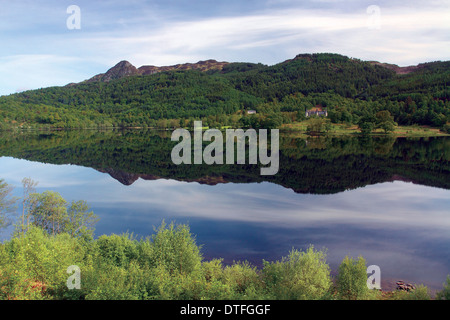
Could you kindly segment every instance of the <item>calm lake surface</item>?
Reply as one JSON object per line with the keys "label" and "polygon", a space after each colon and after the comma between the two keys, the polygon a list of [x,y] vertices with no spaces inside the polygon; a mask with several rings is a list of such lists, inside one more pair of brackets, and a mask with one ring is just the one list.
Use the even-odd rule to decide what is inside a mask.
{"label": "calm lake surface", "polygon": [[[282,134],[280,140],[280,170],[276,176],[260,176],[258,167],[250,165],[194,166],[176,166],[171,163],[170,152],[175,143],[170,142],[170,132],[138,131],[85,131],[23,134],[0,133],[0,177],[13,185],[17,196],[22,196],[21,179],[28,176],[39,182],[38,191],[57,190],[67,201],[85,199],[100,219],[96,227],[96,235],[129,232],[139,236],[148,236],[163,222],[188,223],[206,259],[222,257],[227,264],[237,260],[247,260],[258,266],[262,266],[262,260],[275,260],[287,255],[292,248],[305,249],[311,245],[318,249],[326,248],[328,265],[335,271],[345,256],[365,257],[367,265],[377,265],[381,268],[382,289],[394,289],[396,280],[425,285],[434,290],[440,290],[450,270],[450,138],[341,138],[319,137],[305,139],[291,134]],[[3,240],[9,237],[10,228],[1,235]]]}

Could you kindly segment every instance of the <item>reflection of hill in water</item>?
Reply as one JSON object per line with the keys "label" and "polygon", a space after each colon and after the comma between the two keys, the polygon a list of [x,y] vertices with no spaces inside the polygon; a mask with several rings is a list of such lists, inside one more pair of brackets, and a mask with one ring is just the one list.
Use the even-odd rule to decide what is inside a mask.
{"label": "reflection of hill in water", "polygon": [[0,155],[53,164],[71,164],[88,167],[107,173],[124,185],[130,185],[140,178],[147,180],[170,179],[214,185],[220,183],[272,182],[294,190],[299,193],[312,193],[323,194],[334,193],[382,182],[400,180],[431,186],[450,189],[450,138],[429,138],[411,139],[348,137],[311,137],[306,140],[286,134],[280,136],[280,170],[275,176],[261,176],[257,165],[174,165],[170,159],[171,150],[176,143],[170,141],[170,132],[159,131],[66,131],[68,132],[34,133],[0,133]]}

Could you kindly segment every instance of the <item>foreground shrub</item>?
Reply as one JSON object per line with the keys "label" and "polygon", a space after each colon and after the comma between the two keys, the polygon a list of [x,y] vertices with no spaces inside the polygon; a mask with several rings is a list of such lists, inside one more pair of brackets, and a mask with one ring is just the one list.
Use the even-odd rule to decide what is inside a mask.
{"label": "foreground shrub", "polygon": [[109,236],[105,235],[100,236],[96,242],[97,248],[99,255],[105,259],[109,262],[116,266],[123,267],[127,266],[133,259],[137,259],[138,256],[137,241],[133,239],[132,235],[128,234],[118,235],[114,234]]}
{"label": "foreground shrub", "polygon": [[447,123],[443,125],[441,130],[446,133],[450,133],[450,123]]}
{"label": "foreground shrub", "polygon": [[204,290],[203,294],[202,299],[215,300],[232,299],[234,293],[231,288],[229,284],[225,284],[224,278],[224,272],[223,259],[212,259],[214,260],[206,261],[202,262],[202,273],[204,281]]}
{"label": "foreground shrub", "polygon": [[134,259],[125,267],[117,266],[105,261],[97,261],[94,269],[90,272],[83,272],[83,280],[82,289],[85,293],[84,299],[89,300],[143,300],[151,298],[153,285],[152,274],[149,269],[141,267]]}
{"label": "foreground shrub", "polygon": [[448,277],[447,275],[446,283],[444,283],[444,287],[443,290],[439,291],[436,296],[436,299],[441,300],[450,300],[450,274]]}
{"label": "foreground shrub", "polygon": [[361,257],[355,260],[346,256],[342,262],[339,267],[338,274],[336,282],[337,293],[339,299],[349,300],[366,299],[369,297],[369,290],[367,286],[367,269],[365,259]]}
{"label": "foreground shrub", "polygon": [[182,225],[176,226],[172,223],[168,226],[163,222],[152,237],[138,241],[128,234],[120,235],[102,236],[96,241],[94,246],[97,250],[95,269],[92,274],[86,275],[87,289],[86,299],[117,300],[156,299],[172,300],[189,299],[201,299],[205,285],[201,270],[202,259],[199,248],[195,243],[195,239],[190,232],[188,226]]}
{"label": "foreground shrub", "polygon": [[389,299],[390,300],[430,300],[431,298],[429,291],[427,287],[422,285],[419,285],[418,287],[410,291],[400,290],[393,291]]}
{"label": "foreground shrub", "polygon": [[261,297],[262,281],[261,283],[260,275],[257,270],[256,267],[252,266],[249,262],[245,261],[246,262],[235,262],[233,265],[225,267],[223,274],[223,280],[224,284],[228,286],[231,290],[233,294],[229,299],[257,299]]}
{"label": "foreground shrub", "polygon": [[150,265],[155,266],[163,266],[171,273],[176,271],[181,274],[184,273],[189,273],[200,270],[201,266],[202,257],[200,253],[200,249],[195,242],[195,237],[191,234],[188,226],[184,225],[179,225],[175,226],[172,222],[168,227],[164,222],[156,231],[152,238],[152,248],[150,257]]}
{"label": "foreground shrub", "polygon": [[[73,299],[128,300],[162,299],[167,300],[216,300],[275,299],[279,300],[296,299],[367,299],[427,300],[431,297],[426,287],[420,286],[411,292],[397,291],[382,294],[376,290],[368,290],[365,260],[361,257],[356,260],[346,257],[340,265],[335,287],[333,287],[325,252],[308,248],[305,252],[293,250],[279,261],[271,262],[263,261],[263,269],[259,270],[248,262],[237,262],[225,267],[222,259],[203,261],[198,247],[187,226],[162,225],[153,237],[138,241],[128,234],[120,235],[102,236],[97,240],[89,240],[64,233],[52,235],[38,227],[32,226],[24,233],[18,234],[10,240],[0,244],[0,299]],[[67,268],[73,265],[79,266],[81,273],[81,289],[68,290],[67,285],[68,275]],[[437,294],[437,299],[450,299],[450,275],[443,290]]]}
{"label": "foreground shrub", "polygon": [[61,299],[65,298],[68,293],[66,282],[69,276],[67,273],[67,268],[72,265],[77,265],[85,269],[89,269],[88,260],[85,254],[86,250],[81,241],[66,234],[59,234],[55,236],[51,236],[44,232],[41,228],[31,226],[26,234],[12,239],[1,246],[0,255],[0,268],[1,272],[0,281],[0,296],[4,299],[18,299],[22,300],[29,299],[39,299],[50,298]]}
{"label": "foreground shrub", "polygon": [[281,261],[270,263],[264,260],[263,273],[263,282],[265,280],[266,288],[273,299],[288,300],[323,299],[332,285],[329,266],[326,263],[326,254],[322,251],[315,251],[313,247],[309,247],[305,253],[293,249],[287,257],[283,257]]}

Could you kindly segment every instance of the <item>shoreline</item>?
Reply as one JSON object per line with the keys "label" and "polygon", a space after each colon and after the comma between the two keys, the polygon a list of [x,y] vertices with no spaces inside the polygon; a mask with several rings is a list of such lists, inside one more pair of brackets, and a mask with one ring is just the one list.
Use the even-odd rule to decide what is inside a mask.
{"label": "shoreline", "polygon": [[[358,128],[353,126],[349,128],[342,128],[343,124],[334,124],[334,128],[327,132],[308,133],[301,123],[294,123],[292,124],[284,124],[279,129],[281,133],[300,134],[306,137],[329,136],[348,136],[371,137],[383,137],[406,138],[446,137],[450,137],[450,134],[442,131],[439,128],[423,126],[411,128],[407,126],[400,126],[396,128],[394,132],[386,133],[380,131],[376,131],[368,134],[362,134]],[[22,133],[41,132],[52,132],[75,131],[106,131],[129,130],[137,130],[166,131],[176,130],[181,128],[167,128],[145,127],[134,126],[132,127],[109,127],[97,128],[93,127],[87,128],[18,128],[20,127],[0,130],[0,132],[18,132]],[[221,128],[222,131],[227,129]]]}

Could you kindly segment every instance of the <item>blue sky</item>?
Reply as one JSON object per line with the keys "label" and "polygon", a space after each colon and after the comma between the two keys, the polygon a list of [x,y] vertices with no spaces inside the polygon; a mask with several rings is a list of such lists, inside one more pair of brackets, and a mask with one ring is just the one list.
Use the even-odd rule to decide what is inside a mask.
{"label": "blue sky", "polygon": [[[112,0],[90,1],[72,0],[68,1],[54,0],[39,1],[23,0],[10,1],[0,0],[0,96],[21,91],[82,81],[96,74],[104,72],[121,60],[127,60],[136,66],[149,65],[161,66],[210,59],[233,62],[240,61],[273,64],[292,58],[299,53],[328,52],[338,53],[365,60],[376,60],[405,66],[434,60],[450,60],[450,0],[432,1],[393,1],[287,0],[212,1],[180,0],[152,1],[136,0],[122,1]],[[66,22],[70,15],[66,10],[71,4],[80,7],[80,29],[68,30]]]}

